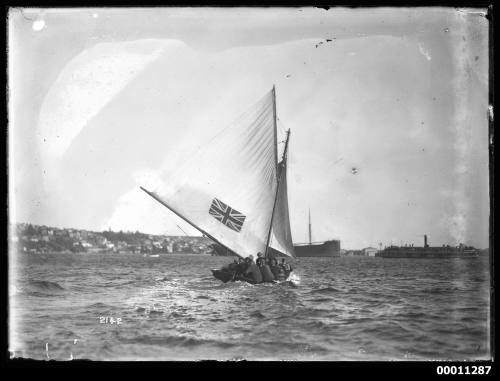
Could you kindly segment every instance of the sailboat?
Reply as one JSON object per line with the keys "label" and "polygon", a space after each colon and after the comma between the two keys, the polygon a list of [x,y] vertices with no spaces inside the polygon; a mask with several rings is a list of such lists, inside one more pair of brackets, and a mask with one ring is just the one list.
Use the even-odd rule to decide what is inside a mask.
{"label": "sailboat", "polygon": [[340,257],[340,240],[331,240],[320,242],[312,242],[312,233],[311,214],[309,208],[309,221],[308,225],[309,239],[309,243],[296,243],[294,246],[295,252],[297,257]]}
{"label": "sailboat", "polygon": [[164,185],[155,190],[141,189],[165,207],[227,251],[244,258],[261,253],[266,257],[277,255],[295,257],[290,228],[287,191],[287,153],[291,130],[287,130],[282,157],[278,160],[278,137],[276,107],[276,93],[274,85],[270,91],[227,127],[210,137],[196,153],[181,167],[162,181]]}

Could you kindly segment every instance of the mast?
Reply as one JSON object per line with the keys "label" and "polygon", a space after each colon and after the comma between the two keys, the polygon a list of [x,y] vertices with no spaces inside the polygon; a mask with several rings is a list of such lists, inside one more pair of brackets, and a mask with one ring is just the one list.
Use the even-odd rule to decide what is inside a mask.
{"label": "mast", "polygon": [[141,189],[150,196],[167,208],[172,212],[195,228],[203,234],[209,238],[225,248],[227,249],[225,250],[233,251],[225,245],[220,242],[212,236],[203,230],[183,216],[178,212],[156,196],[154,193],[147,190],[141,186],[140,187]]}
{"label": "mast", "polygon": [[286,157],[289,139],[290,133],[290,129],[288,129],[285,144],[285,146],[281,162],[281,168],[280,168],[278,173],[279,173],[276,191],[271,218],[268,234],[266,245],[265,253],[265,257],[269,256],[268,255],[268,251],[271,235],[275,209],[278,197],[279,188],[281,181],[282,176],[282,172],[284,168],[284,164],[286,160]]}
{"label": "mast", "polygon": [[309,229],[309,244],[313,243],[312,242],[311,226],[311,220],[310,207],[309,209],[309,227],[308,225]]}

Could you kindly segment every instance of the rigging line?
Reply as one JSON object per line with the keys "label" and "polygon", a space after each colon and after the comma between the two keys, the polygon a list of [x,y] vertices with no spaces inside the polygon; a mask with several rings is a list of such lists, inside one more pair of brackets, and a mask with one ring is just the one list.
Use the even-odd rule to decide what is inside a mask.
{"label": "rigging line", "polygon": [[171,220],[175,225],[177,228],[183,232],[185,236],[190,236],[175,222],[172,218]]}
{"label": "rigging line", "polygon": [[177,226],[187,237],[188,235],[179,225],[175,223],[176,227]]}

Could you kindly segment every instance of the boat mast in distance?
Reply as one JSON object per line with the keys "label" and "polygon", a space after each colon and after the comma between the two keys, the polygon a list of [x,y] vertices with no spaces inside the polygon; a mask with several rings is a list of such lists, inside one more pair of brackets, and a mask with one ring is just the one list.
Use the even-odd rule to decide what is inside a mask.
{"label": "boat mast in distance", "polygon": [[340,240],[332,239],[326,241],[318,242],[312,242],[312,228],[310,208],[309,207],[308,214],[308,225],[309,243],[295,243],[294,246],[295,253],[297,257],[340,257]]}

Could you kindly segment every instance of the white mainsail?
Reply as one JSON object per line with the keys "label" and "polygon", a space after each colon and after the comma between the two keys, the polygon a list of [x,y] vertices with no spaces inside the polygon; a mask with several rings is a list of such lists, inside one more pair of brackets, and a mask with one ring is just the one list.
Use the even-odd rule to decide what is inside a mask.
{"label": "white mainsail", "polygon": [[165,187],[146,192],[211,238],[217,241],[242,257],[265,252],[277,186],[277,152],[275,124],[274,89],[270,92],[228,127],[211,139],[184,165],[164,179]]}

